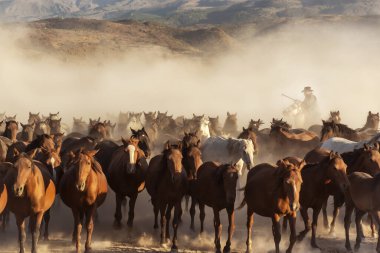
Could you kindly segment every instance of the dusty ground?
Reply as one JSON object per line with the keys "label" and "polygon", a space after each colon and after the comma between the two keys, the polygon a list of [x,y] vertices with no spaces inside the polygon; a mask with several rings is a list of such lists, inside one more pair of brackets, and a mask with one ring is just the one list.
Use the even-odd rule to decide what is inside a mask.
{"label": "dusty ground", "polygon": [[[162,248],[159,244],[159,231],[154,231],[153,224],[152,210],[148,195],[145,190],[139,197],[137,202],[134,229],[123,228],[122,230],[114,230],[112,227],[114,207],[114,193],[110,192],[105,203],[99,210],[99,220],[95,227],[93,243],[93,252],[168,252],[171,248]],[[57,202],[52,210],[51,229],[51,239],[49,242],[41,241],[40,246],[40,252],[74,252],[75,248],[71,243],[71,234],[73,222],[70,210],[61,202]],[[179,230],[179,244],[180,252],[213,252],[213,244],[212,211],[208,209],[206,215],[206,232],[200,237],[197,232],[192,232],[189,228],[189,214],[184,212],[184,221]],[[255,216],[254,233],[253,240],[254,252],[273,252],[274,248],[273,240],[271,234],[271,223],[270,219]],[[324,253],[337,253],[346,252],[344,248],[344,234],[342,223],[342,214],[337,227],[337,233],[336,237],[329,236],[320,223],[318,235],[319,235],[318,241]],[[17,236],[17,231],[14,218],[12,216],[10,226],[5,232],[0,234],[1,252],[9,253],[18,251]],[[237,211],[236,230],[232,246],[233,252],[244,252],[246,235],[245,224],[245,209]],[[312,252],[321,252],[318,250],[312,250],[309,246],[310,240],[308,236],[302,243],[296,244],[295,248],[293,252],[297,253]],[[376,239],[366,238],[362,245],[361,252],[375,252]],[[222,242],[224,244],[226,236],[226,229],[227,225],[225,212],[221,215],[224,228]],[[288,242],[288,234],[283,234],[281,248],[284,252]],[[29,252],[31,243],[30,236],[28,235],[26,251]],[[355,233],[352,225],[351,236],[352,244],[354,243]],[[298,232],[302,227],[302,223],[299,217],[297,225]],[[196,229],[199,229],[198,213],[197,212]],[[82,230],[82,242],[85,237],[85,233]]]}

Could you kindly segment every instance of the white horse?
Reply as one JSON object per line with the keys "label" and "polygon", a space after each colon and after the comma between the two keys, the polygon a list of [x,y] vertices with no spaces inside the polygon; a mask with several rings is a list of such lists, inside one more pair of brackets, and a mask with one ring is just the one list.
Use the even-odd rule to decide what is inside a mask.
{"label": "white horse", "polygon": [[356,149],[362,148],[365,144],[373,145],[374,144],[378,141],[380,141],[380,134],[378,134],[371,138],[372,139],[365,140],[358,142],[348,140],[344,138],[336,137],[331,138],[327,140],[321,144],[321,148],[340,153],[340,154],[353,151]]}
{"label": "white horse", "polygon": [[128,122],[126,128],[127,137],[132,135],[132,133],[131,129],[138,130],[143,128],[143,125],[141,121],[141,117],[142,113],[130,113],[129,116]]}
{"label": "white horse", "polygon": [[283,114],[287,122],[289,122],[293,127],[294,128],[304,128],[305,122],[305,118],[304,114],[302,110],[301,104],[298,100],[297,102],[295,102],[286,108],[283,112]]}
{"label": "white horse", "polygon": [[203,143],[208,139],[211,137],[209,126],[210,121],[209,120],[207,117],[203,116],[199,123],[199,128],[196,130],[199,135],[201,142],[202,143]]}
{"label": "white horse", "polygon": [[246,173],[243,173],[244,166],[250,170],[254,165],[254,159],[255,149],[253,144],[251,140],[219,137],[209,137],[204,143],[202,147],[202,158],[203,162],[210,161],[222,163],[236,164],[239,174],[239,189],[245,185],[246,177]]}

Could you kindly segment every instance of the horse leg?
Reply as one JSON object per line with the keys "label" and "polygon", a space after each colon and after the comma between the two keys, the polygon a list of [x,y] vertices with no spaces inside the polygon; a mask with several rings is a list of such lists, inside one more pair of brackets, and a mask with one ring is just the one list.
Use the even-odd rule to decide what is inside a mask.
{"label": "horse leg", "polygon": [[45,213],[43,217],[45,224],[44,239],[45,241],[49,241],[49,228],[50,216],[51,218],[50,213],[50,209],[48,209]]}
{"label": "horse leg", "polygon": [[205,212],[205,205],[200,203],[199,204],[200,216],[200,220],[201,226],[200,233],[203,233],[204,232],[204,228]]}
{"label": "horse leg", "polygon": [[281,240],[281,231],[280,218],[276,213],[272,218],[272,231],[274,239],[276,251],[276,253],[279,253],[280,251],[279,245]]}
{"label": "horse leg", "polygon": [[177,245],[176,244],[177,238],[178,220],[180,208],[181,202],[180,202],[175,205],[174,213],[173,222],[172,224],[174,233],[173,237],[171,250],[176,252],[178,249]]}
{"label": "horse leg", "polygon": [[120,229],[122,226],[121,219],[122,221],[122,203],[124,199],[124,197],[119,194],[117,194],[115,195],[116,199],[116,208],[114,217],[115,217],[114,223],[113,225],[115,229]]}
{"label": "horse leg", "polygon": [[362,218],[365,214],[367,212],[364,212],[358,209],[355,209],[355,220],[357,235],[355,246],[355,250],[358,250],[360,247],[360,243],[361,245],[362,238],[361,234],[363,233],[362,229]]}
{"label": "horse leg", "polygon": [[191,220],[190,229],[194,231],[195,230],[194,223],[194,218],[196,213],[195,206],[195,201],[194,197],[191,197],[191,203],[190,212]]}
{"label": "horse leg", "polygon": [[16,215],[16,221],[18,229],[18,232],[20,251],[18,252],[22,253],[26,252],[25,251],[24,245],[26,240],[25,223],[25,219],[20,217]]}
{"label": "horse leg", "polygon": [[[372,218],[374,219],[378,226],[378,233],[380,236],[380,219],[379,212],[377,211],[372,211],[371,214]],[[376,248],[376,252],[379,253],[380,251],[380,237],[379,235]]]}
{"label": "horse leg", "polygon": [[166,235],[165,239],[166,241],[170,240],[170,226],[171,212],[173,208],[173,205],[172,204],[168,204],[168,205],[165,216],[166,220]]}
{"label": "horse leg", "polygon": [[85,246],[85,251],[87,252],[91,250],[92,232],[93,234],[94,224],[94,218],[96,211],[96,206],[95,204],[91,206],[86,210],[86,222],[87,236]]}
{"label": "horse leg", "polygon": [[152,199],[152,201],[154,212],[154,229],[158,229],[158,218],[159,208],[157,204],[158,203],[154,203],[156,202]]}
{"label": "horse leg", "polygon": [[246,243],[247,247],[246,252],[249,253],[251,252],[252,248],[252,228],[254,220],[253,215],[253,210],[248,207],[247,208],[247,224],[246,222],[247,230],[247,238]]}
{"label": "horse leg", "polygon": [[74,243],[75,241],[76,247],[77,252],[79,252],[80,247],[80,243],[82,226],[82,215],[79,210],[73,209],[72,208],[72,212],[74,217],[74,226],[73,239]]}
{"label": "horse leg", "polygon": [[331,235],[335,233],[335,227],[336,219],[339,213],[341,205],[339,205],[338,200],[337,202],[335,195],[334,198],[334,204],[333,217],[332,221],[330,225],[330,230],[329,234]]}
{"label": "horse leg", "polygon": [[[328,197],[323,204],[322,209],[323,217],[323,221],[324,227],[325,229],[329,229],[329,222],[327,213]],[[335,199],[334,202],[335,204]]]}
{"label": "horse leg", "polygon": [[43,212],[41,212],[37,214],[29,221],[32,223],[32,253],[36,253],[37,251],[37,245],[39,238],[40,232],[40,228],[42,220],[44,215]]}
{"label": "horse leg", "polygon": [[190,196],[189,195],[185,195],[185,211],[188,212],[189,210],[189,200]]}
{"label": "horse leg", "polygon": [[288,216],[284,216],[282,226],[282,232],[286,232],[287,230],[288,220]]}
{"label": "horse leg", "polygon": [[299,233],[298,237],[297,238],[298,241],[302,241],[306,235],[311,229],[311,226],[309,217],[307,212],[307,208],[300,207],[300,213],[302,218],[304,222],[305,229]]}
{"label": "horse leg", "polygon": [[222,230],[222,226],[220,221],[219,210],[215,208],[213,208],[214,216],[214,223],[215,235],[215,239],[214,241],[216,249],[216,253],[220,253],[221,252],[221,248],[220,239]]}
{"label": "horse leg", "polygon": [[166,235],[165,230],[166,224],[167,220],[166,222],[165,212],[166,208],[166,204],[161,204],[159,210],[160,208],[160,215],[161,221],[160,219],[161,231],[161,245],[164,245],[166,241]]}
{"label": "horse leg", "polygon": [[130,198],[129,206],[128,219],[127,224],[129,227],[133,227],[134,213],[135,205],[137,197],[137,193]]}
{"label": "horse leg", "polygon": [[316,234],[318,221],[318,217],[321,210],[321,207],[317,207],[319,208],[313,208],[313,216],[312,227],[312,231],[311,246],[314,248],[318,248],[319,250],[319,247],[316,242]]}
{"label": "horse leg", "polygon": [[228,253],[230,252],[230,248],[233,234],[235,229],[235,221],[234,210],[234,206],[227,208],[228,219],[229,223],[228,230],[228,239],[225,246],[223,250],[223,253]]}
{"label": "horse leg", "polygon": [[371,235],[374,239],[376,235],[376,227],[375,225],[373,216],[372,216],[369,212],[368,217],[370,221],[371,233]]}
{"label": "horse leg", "polygon": [[345,248],[349,251],[353,250],[351,248],[351,247],[349,235],[349,231],[351,222],[352,211],[353,213],[354,208],[353,204],[348,201],[347,201],[346,205],[346,209],[344,218],[345,236],[345,240],[346,240],[345,244]]}
{"label": "horse leg", "polygon": [[296,213],[295,213],[288,216],[290,231],[289,246],[286,252],[287,253],[291,253],[294,245],[297,239],[296,232]]}

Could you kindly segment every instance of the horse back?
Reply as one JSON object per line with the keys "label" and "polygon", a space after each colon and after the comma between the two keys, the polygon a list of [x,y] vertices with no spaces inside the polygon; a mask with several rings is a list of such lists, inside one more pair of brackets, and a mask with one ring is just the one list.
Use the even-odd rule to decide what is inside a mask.
{"label": "horse back", "polygon": [[163,168],[163,163],[162,165],[163,159],[163,154],[153,157],[151,160],[148,167],[145,180],[145,186],[148,192],[151,196],[154,196],[157,190],[158,184],[160,177],[161,172],[162,174]]}

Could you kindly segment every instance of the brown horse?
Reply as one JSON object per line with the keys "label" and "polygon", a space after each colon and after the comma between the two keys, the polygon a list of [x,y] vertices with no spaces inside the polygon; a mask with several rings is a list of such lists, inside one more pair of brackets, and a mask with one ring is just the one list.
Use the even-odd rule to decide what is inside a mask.
{"label": "brown horse", "polygon": [[[355,150],[352,152],[348,152],[341,155],[343,159],[347,166],[347,173],[348,175],[354,172],[364,172],[369,174],[373,176],[380,172],[380,154],[379,149],[380,147],[378,143],[376,143],[373,148],[366,145],[363,148]],[[332,221],[330,225],[330,233],[334,233],[336,219],[339,213],[340,208],[344,203],[344,194],[336,187],[329,185],[327,187],[330,195],[334,195],[334,206],[333,217]],[[318,163],[322,160],[329,156],[330,152],[328,150],[320,149],[316,149],[309,152],[305,157],[305,161],[308,163]],[[327,210],[327,199],[322,208],[324,225],[327,230],[329,227],[329,223],[326,208]],[[372,233],[374,234],[375,231],[372,223],[371,222]]]}
{"label": "brown horse", "polygon": [[256,121],[252,119],[251,119],[249,123],[248,128],[251,129],[256,132],[256,133],[260,131],[261,124],[262,125],[265,123],[260,119],[259,119]]}
{"label": "brown horse", "polygon": [[32,252],[37,252],[37,245],[39,237],[41,224],[44,214],[52,205],[54,201],[56,192],[52,177],[46,168],[43,164],[32,160],[37,151],[35,149],[27,154],[21,153],[14,164],[15,170],[10,170],[7,175],[5,180],[8,191],[8,209],[15,214],[19,235],[20,252],[25,252],[24,246],[26,238],[25,229],[25,219],[30,216],[30,226],[32,234]]}
{"label": "brown horse", "polygon": [[34,128],[33,139],[35,139],[38,135],[42,135],[45,134],[50,135],[50,130],[51,130],[49,125],[49,121],[47,118],[46,120],[36,123]]}
{"label": "brown horse", "polygon": [[229,134],[232,136],[236,136],[239,134],[238,131],[237,114],[238,113],[232,114],[228,112],[227,113],[227,117],[224,124],[223,129],[223,133],[228,134]]}
{"label": "brown horse", "polygon": [[340,111],[339,110],[337,111],[330,111],[330,116],[328,120],[330,122],[341,123]]}
{"label": "brown horse", "polygon": [[87,134],[88,130],[88,123],[86,123],[82,118],[77,118],[73,117],[73,123],[72,132],[74,133],[77,132],[75,133],[85,134],[83,135]]}
{"label": "brown horse", "polygon": [[18,122],[14,120],[9,120],[11,121],[6,121],[5,131],[4,132],[2,136],[9,138],[12,142],[16,142],[17,140],[18,126]]}
{"label": "brown horse", "polygon": [[[347,250],[352,251],[349,236],[349,230],[351,222],[351,217],[354,210],[355,210],[355,219],[357,236],[356,238],[355,251],[359,250],[362,239],[362,234],[363,234],[361,222],[363,216],[368,212],[373,216],[377,224],[380,228],[380,215],[379,216],[380,206],[380,173],[373,177],[371,175],[361,172],[355,172],[348,176],[350,184],[349,190],[346,193],[346,211],[344,221],[346,240],[345,246]],[[380,238],[379,236],[376,248],[376,252],[380,253]],[[379,233],[380,235],[380,230],[379,228]]]}
{"label": "brown horse", "polygon": [[322,121],[323,125],[321,133],[321,142],[323,142],[333,137],[340,137],[353,141],[359,141],[362,139],[360,135],[354,130],[350,128],[346,125],[338,123],[325,121]]}
{"label": "brown horse", "polygon": [[144,184],[146,172],[148,166],[144,152],[138,147],[139,141],[136,137],[131,137],[128,142],[122,139],[123,145],[116,150],[113,155],[108,170],[108,182],[110,186],[115,193],[116,199],[116,204],[115,219],[114,226],[119,229],[121,225],[122,214],[121,209],[122,202],[127,196],[130,198],[128,220],[127,224],[129,227],[133,227],[134,211],[135,205],[138,195],[144,188],[145,184]]}
{"label": "brown horse", "polygon": [[151,197],[155,216],[155,223],[154,227],[158,229],[157,220],[158,212],[160,212],[161,220],[161,244],[163,244],[170,238],[169,227],[169,223],[173,207],[175,208],[174,212],[173,223],[174,234],[172,242],[172,250],[177,250],[177,244],[176,246],[178,222],[181,211],[181,201],[183,197],[188,191],[188,182],[186,172],[182,166],[182,151],[181,142],[177,145],[171,145],[167,141],[163,154],[153,157],[149,165],[146,177],[146,188]]}
{"label": "brown horse", "polygon": [[61,118],[57,119],[53,118],[49,118],[48,121],[50,128],[50,134],[56,135],[54,134],[60,134],[61,132]]}
{"label": "brown horse", "polygon": [[256,133],[251,128],[247,128],[247,129],[243,127],[243,131],[239,134],[237,138],[240,139],[247,139],[251,140],[254,146],[254,149],[257,154],[258,152],[257,136]]}
{"label": "brown horse", "polygon": [[89,132],[88,136],[93,138],[98,141],[100,141],[106,139],[107,135],[107,132],[106,127],[104,122],[94,122],[90,120]]}
{"label": "brown horse", "polygon": [[373,113],[370,111],[369,111],[366,122],[363,128],[357,129],[358,132],[369,131],[377,131],[379,127],[380,118],[379,113]]}
{"label": "brown horse", "polygon": [[60,194],[63,201],[72,210],[74,221],[73,242],[75,242],[77,251],[80,249],[80,238],[84,216],[86,217],[87,237],[85,247],[86,251],[91,250],[91,242],[94,225],[93,220],[97,208],[102,205],[105,200],[107,193],[107,181],[100,164],[93,158],[97,151],[86,151],[80,150],[76,155],[75,160],[67,172],[66,171],[62,178],[60,188]]}
{"label": "brown horse", "polygon": [[21,127],[22,125],[22,130],[21,132],[17,134],[17,138],[19,141],[28,142],[28,143],[33,141],[34,125],[34,124],[25,124],[20,123]]}
{"label": "brown horse", "polygon": [[221,245],[220,240],[222,229],[219,213],[221,210],[226,209],[228,216],[229,225],[228,230],[228,239],[222,252],[230,252],[231,241],[235,227],[234,220],[234,207],[236,196],[236,189],[238,177],[238,172],[235,166],[227,164],[221,165],[211,162],[206,162],[197,170],[197,178],[192,187],[193,196],[195,197],[200,206],[201,232],[203,232],[203,225],[205,217],[205,205],[209,206],[213,209],[214,215],[215,242],[216,252],[221,252]]}
{"label": "brown horse", "polygon": [[[333,184],[338,187],[343,191],[349,186],[348,179],[346,173],[347,166],[344,162],[342,157],[336,153],[331,152],[330,155],[317,164],[310,164],[305,166],[302,171],[303,185],[300,194],[300,202],[301,206],[300,211],[302,217],[306,228],[299,234],[298,239],[302,240],[311,229],[312,231],[311,246],[314,248],[318,248],[316,241],[316,230],[318,221],[318,217],[323,205],[329,196],[330,194],[329,189],[326,185]],[[309,207],[313,209],[313,219],[311,226],[307,211]]]}
{"label": "brown horse", "polygon": [[31,125],[33,125],[39,122],[40,120],[41,122],[41,117],[38,115],[41,113],[36,113],[36,114],[29,112],[28,124]]}
{"label": "brown horse", "polygon": [[300,173],[305,163],[303,161],[298,167],[286,161],[281,161],[279,166],[276,167],[269,164],[260,164],[251,169],[248,174],[247,183],[244,189],[244,198],[240,208],[247,204],[247,252],[251,252],[252,248],[252,236],[253,214],[256,213],[262,216],[272,218],[272,229],[275,242],[276,253],[280,253],[279,244],[281,239],[280,220],[281,216],[287,216],[290,224],[291,233],[289,246],[286,252],[290,253],[296,241],[296,214],[299,208],[299,193],[301,189],[302,179]]}

